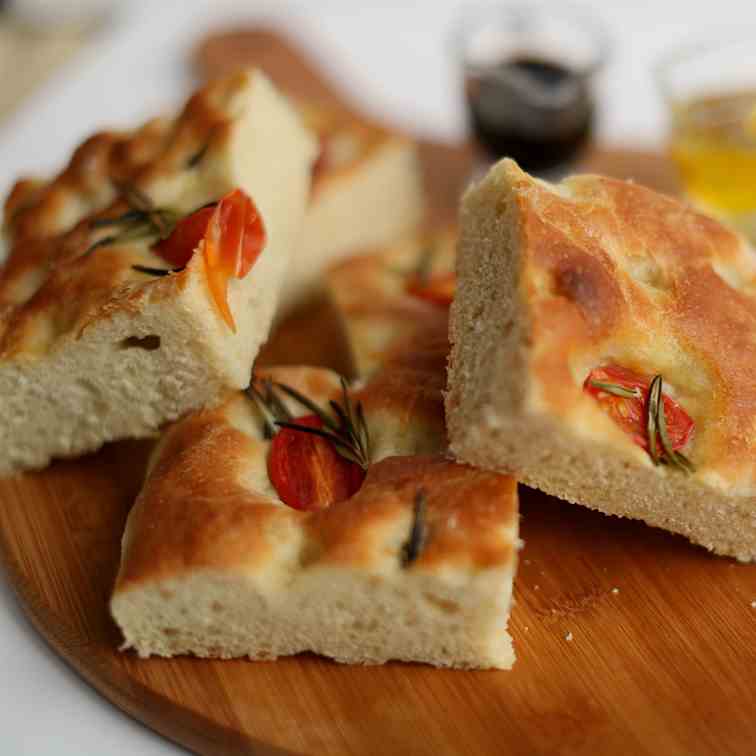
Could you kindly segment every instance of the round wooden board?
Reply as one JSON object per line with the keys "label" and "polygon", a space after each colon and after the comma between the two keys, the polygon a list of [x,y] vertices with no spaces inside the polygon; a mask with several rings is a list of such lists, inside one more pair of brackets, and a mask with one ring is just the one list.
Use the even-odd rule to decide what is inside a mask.
{"label": "round wooden board", "polygon": [[[114,703],[173,740],[204,754],[479,754],[709,754],[754,754],[756,745],[751,685],[756,665],[756,568],[710,555],[678,538],[633,522],[606,517],[521,488],[523,549],[510,627],[519,660],[511,672],[457,672],[399,663],[367,668],[342,666],[308,655],[272,662],[138,659],[131,653],[118,653],[120,638],[106,608],[117,567],[122,528],[140,481],[149,447],[147,443],[114,444],[94,455],[0,483],[0,552],[9,578],[37,629],[87,680]],[[284,322],[266,350],[263,360],[319,362],[347,370],[343,337],[327,306],[319,305]],[[424,144],[423,156],[435,217],[448,217],[469,166],[468,150]],[[590,167],[668,189],[670,176],[661,157],[605,150],[590,156]],[[309,77],[316,75],[279,38],[254,33],[274,77],[278,67]]]}

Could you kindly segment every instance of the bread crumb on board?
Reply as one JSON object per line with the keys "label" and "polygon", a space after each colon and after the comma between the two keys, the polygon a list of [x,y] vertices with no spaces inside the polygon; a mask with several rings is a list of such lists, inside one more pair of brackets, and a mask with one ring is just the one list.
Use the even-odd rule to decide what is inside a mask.
{"label": "bread crumb on board", "polygon": [[568,631],[565,635],[564,637],[566,641],[571,642],[573,639],[573,633],[570,631]]}

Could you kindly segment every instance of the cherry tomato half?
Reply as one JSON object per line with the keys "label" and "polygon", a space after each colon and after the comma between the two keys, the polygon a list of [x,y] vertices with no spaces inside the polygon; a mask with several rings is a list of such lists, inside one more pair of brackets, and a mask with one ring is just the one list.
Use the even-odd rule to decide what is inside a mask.
{"label": "cherry tomato half", "polygon": [[[584,390],[596,399],[600,405],[618,425],[630,435],[634,442],[646,450],[649,448],[646,421],[647,402],[651,379],[621,366],[609,365],[596,368],[590,372],[584,384]],[[676,451],[684,447],[691,438],[695,425],[693,420],[681,406],[666,394],[662,394],[667,432],[672,448]],[[609,384],[630,390],[637,390],[637,397],[623,397],[609,392],[596,385],[602,383]]]}
{"label": "cherry tomato half", "polygon": [[[282,501],[293,508],[301,510],[312,510],[321,509],[349,498],[360,489],[366,472],[357,464],[341,456],[328,439],[306,432],[282,427],[273,438],[268,458],[268,475]],[[322,421],[315,415],[306,415],[293,420],[296,424],[314,428],[322,428]]]}

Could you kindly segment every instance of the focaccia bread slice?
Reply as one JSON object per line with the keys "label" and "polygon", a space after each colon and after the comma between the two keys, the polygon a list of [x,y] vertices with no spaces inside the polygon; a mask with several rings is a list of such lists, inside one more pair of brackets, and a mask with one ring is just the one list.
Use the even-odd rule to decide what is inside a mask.
{"label": "focaccia bread slice", "polygon": [[[147,436],[188,410],[218,403],[228,388],[244,388],[260,344],[266,339],[290,257],[305,212],[316,149],[298,114],[259,72],[248,71],[220,80],[195,94],[175,120],[154,120],[133,132],[105,132],[93,136],[77,149],[65,170],[50,182],[20,181],[5,204],[5,234],[11,253],[0,274],[0,474],[47,465],[51,458],[91,451],[110,439]],[[189,214],[236,189],[244,190],[256,206],[267,240],[247,275],[217,253],[229,239],[210,247],[203,242],[178,273],[157,251],[156,243]]]}
{"label": "focaccia bread slice", "polygon": [[500,163],[464,196],[458,257],[458,291],[451,313],[452,348],[446,408],[452,451],[459,459],[488,469],[515,471],[522,481],[552,494],[615,515],[633,517],[683,535],[717,553],[748,560],[756,558],[756,384],[751,373],[756,362],[756,257],[744,241],[725,227],[676,200],[631,183],[594,176],[574,176],[555,186],[529,177],[509,160]]}
{"label": "focaccia bread slice", "polygon": [[450,226],[433,231],[419,230],[390,245],[351,257],[330,269],[326,276],[329,294],[339,313],[350,348],[355,372],[359,377],[368,377],[400,354],[407,351],[424,330],[439,328],[438,324],[446,322],[455,287],[456,227]]}
{"label": "focaccia bread slice", "polygon": [[[343,662],[373,664],[398,659],[457,667],[510,667],[515,659],[506,629],[518,543],[516,484],[511,478],[455,463],[446,457],[442,397],[447,338],[444,331],[425,353],[420,350],[358,390],[344,392],[335,373],[316,367],[271,368],[253,382],[258,394],[233,394],[222,407],[193,414],[167,430],[153,456],[146,481],[126,524],[119,573],[110,607],[128,646],[143,656],[189,654],[205,657],[266,659],[310,650]],[[329,399],[358,418],[363,410],[370,458],[363,482],[363,469],[338,455],[330,442],[297,430],[281,429],[271,440],[265,436],[283,403],[295,422],[304,423],[313,410],[277,387],[279,383],[290,387],[330,414]],[[333,460],[346,467],[346,478],[334,474]],[[318,448],[306,446],[317,438]]]}
{"label": "focaccia bread slice", "polygon": [[311,103],[299,103],[304,121],[319,138],[320,150],[314,169],[312,195],[282,296],[281,313],[286,313],[322,294],[324,273],[328,267],[357,252],[392,242],[414,229],[423,218],[425,205],[421,168],[415,143],[408,138],[348,114]]}

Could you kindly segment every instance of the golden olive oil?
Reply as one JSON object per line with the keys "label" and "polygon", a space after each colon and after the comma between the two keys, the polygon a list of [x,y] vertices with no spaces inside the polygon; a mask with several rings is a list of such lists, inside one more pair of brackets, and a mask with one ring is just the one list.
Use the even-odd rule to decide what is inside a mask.
{"label": "golden olive oil", "polygon": [[752,236],[756,229],[756,90],[725,95],[702,97],[674,106],[671,152],[687,194],[704,209],[740,227]]}

